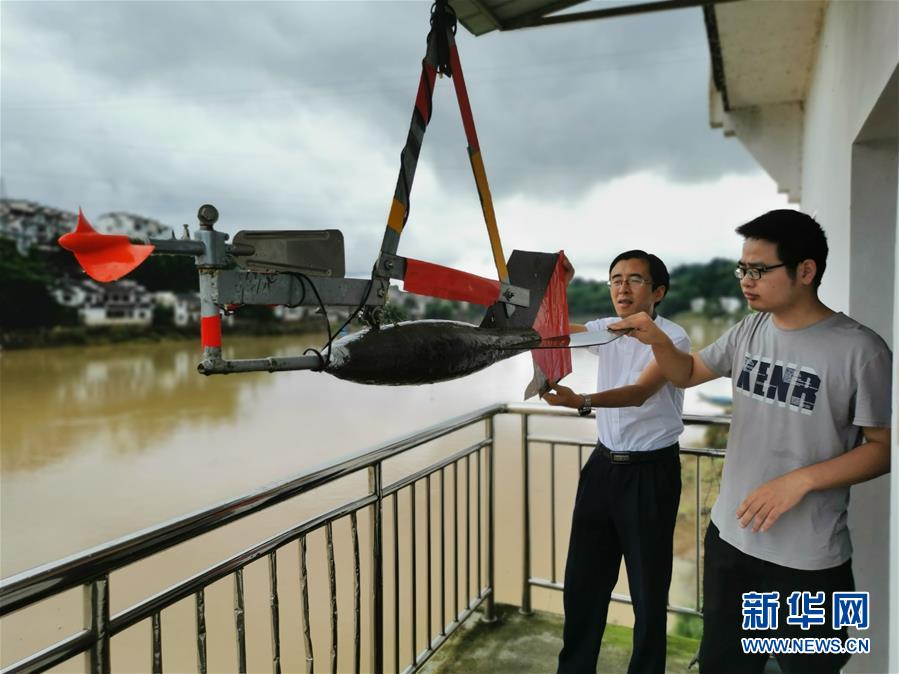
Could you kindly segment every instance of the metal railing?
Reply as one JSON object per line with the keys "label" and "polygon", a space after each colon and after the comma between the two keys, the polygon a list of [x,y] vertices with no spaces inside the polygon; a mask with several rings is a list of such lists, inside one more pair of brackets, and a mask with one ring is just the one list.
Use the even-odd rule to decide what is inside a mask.
{"label": "metal railing", "polygon": [[[272,672],[281,672],[281,604],[278,586],[278,552],[290,544],[297,544],[305,667],[311,673],[315,666],[309,598],[310,577],[307,568],[307,535],[324,529],[327,559],[329,630],[328,671],[350,671],[344,659],[338,664],[338,587],[334,543],[334,523],[349,519],[352,552],[353,644],[351,671],[361,672],[361,644],[365,638],[372,672],[385,672],[385,640],[392,636],[393,672],[416,672],[472,613],[483,606],[483,620],[494,621],[495,509],[495,416],[508,413],[521,415],[523,484],[523,575],[522,612],[531,612],[531,587],[563,589],[556,576],[555,523],[555,446],[576,445],[581,466],[584,449],[594,442],[530,434],[531,416],[572,416],[564,411],[540,406],[494,404],[212,507],[0,581],[0,618],[80,586],[84,591],[85,625],[81,630],[4,668],[0,674],[44,671],[83,653],[91,674],[111,672],[111,642],[116,635],[142,622],[149,623],[152,672],[163,672],[161,611],[182,600],[194,599],[197,671],[208,672],[206,587],[232,576],[234,627],[238,671],[247,672],[245,568],[253,562],[268,559]],[[361,471],[367,471],[368,492],[265,539],[121,611],[110,614],[111,574],[166,550]],[[531,444],[550,444],[552,572],[550,580],[531,576],[529,482]],[[383,485],[384,463],[420,446],[483,422],[485,437],[391,483]],[[699,615],[699,459],[724,456],[719,450],[681,449],[681,453],[697,456],[696,607],[670,607],[672,611]],[[392,553],[392,634],[386,634],[385,581],[385,526],[388,522]],[[370,571],[368,592],[363,594],[361,578],[362,560],[358,521],[360,512],[368,514],[369,549],[365,553]],[[408,610],[409,648],[406,658],[400,652],[401,615]],[[418,539],[418,490],[424,490],[424,546]],[[401,578],[400,534],[408,543],[409,578]],[[726,417],[686,417],[687,424],[730,423]],[[408,493],[408,520],[401,522],[399,494]],[[423,551],[426,573],[420,578],[418,556]],[[460,515],[464,509],[464,544],[460,543]],[[363,635],[362,610],[368,610],[367,633]],[[419,621],[418,604],[424,603],[426,619]],[[401,602],[400,587],[406,587],[408,602]],[[432,508],[432,494],[439,497],[439,507]],[[418,633],[419,622],[424,622],[426,636]],[[629,597],[614,595],[615,601],[629,601]],[[419,590],[424,591],[425,601],[419,602]]]}
{"label": "metal railing", "polygon": [[[232,575],[234,590],[234,631],[237,649],[237,670],[247,672],[244,569],[252,562],[268,557],[273,673],[281,672],[280,608],[277,565],[279,550],[292,543],[298,543],[306,670],[312,673],[315,663],[310,627],[309,580],[306,565],[306,536],[321,528],[326,534],[330,619],[329,671],[338,672],[337,584],[333,537],[334,522],[349,518],[353,553],[353,671],[360,672],[362,593],[360,579],[360,553],[357,519],[360,511],[368,511],[371,544],[368,554],[372,580],[368,599],[370,671],[381,673],[385,667],[384,526],[387,513],[392,514],[393,607],[394,671],[416,671],[481,604],[487,621],[494,619],[494,529],[494,416],[506,410],[504,405],[493,405],[450,420],[313,471],[59,561],[12,576],[0,582],[0,618],[79,586],[84,587],[85,628],[1,670],[3,674],[44,671],[80,654],[86,655],[88,671],[98,674],[111,672],[111,640],[125,630],[146,620],[149,624],[152,648],[150,659],[153,672],[162,672],[161,610],[192,596],[195,602],[197,670],[207,672],[206,587]],[[274,535],[114,615],[110,614],[110,573],[361,470],[368,472],[368,493]],[[383,463],[421,445],[483,422],[486,437],[388,485],[383,484]],[[400,492],[409,491],[410,578],[404,580],[411,593],[411,648],[406,659],[400,654],[400,618],[404,609],[400,600]],[[421,486],[425,492],[427,621],[426,646],[417,633],[417,588],[416,491]],[[433,481],[439,482],[439,573],[432,555],[431,490]],[[460,475],[465,477],[465,542],[459,543]],[[432,600],[435,579],[439,581],[439,615],[435,627]],[[446,530],[446,506],[452,500],[452,540]],[[476,555],[476,590],[471,592],[471,556]],[[461,554],[464,558],[464,591],[460,598]],[[446,472],[452,472],[452,499],[446,488]],[[447,574],[447,547],[452,559],[452,574]],[[447,623],[447,600],[452,599],[451,614]],[[471,498],[472,480],[476,482],[476,499]],[[486,521],[486,536],[482,536],[481,519]],[[473,518],[477,529],[474,544],[472,533]],[[350,670],[344,662],[339,671]],[[452,595],[447,586],[451,575]]]}
{"label": "metal railing", "polygon": [[[532,588],[536,587],[558,591],[564,590],[564,584],[558,581],[557,566],[556,484],[557,446],[576,447],[578,472],[584,466],[584,448],[592,449],[595,445],[594,439],[588,441],[552,435],[536,435],[531,433],[531,416],[574,417],[573,411],[549,407],[529,407],[521,405],[509,405],[507,411],[521,414],[522,460],[522,551],[523,579],[520,611],[525,614],[532,613]],[[549,469],[550,579],[532,576],[531,527],[530,471],[533,444],[549,446]],[[681,447],[680,454],[695,457],[695,508],[694,519],[695,541],[695,602],[693,607],[669,605],[667,611],[701,617],[701,590],[700,555],[702,535],[701,480],[701,459],[723,460],[724,451],[718,449]],[[683,415],[684,425],[730,425],[730,416],[693,415]],[[613,592],[611,596],[613,601],[632,604],[631,596]]]}

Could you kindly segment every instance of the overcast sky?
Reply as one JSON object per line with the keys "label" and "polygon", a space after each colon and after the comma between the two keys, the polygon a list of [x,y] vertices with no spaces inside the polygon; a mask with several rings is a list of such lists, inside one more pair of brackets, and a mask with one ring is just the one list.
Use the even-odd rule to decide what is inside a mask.
{"label": "overcast sky", "polygon": [[[345,236],[348,271],[364,276],[376,257],[394,189],[424,51],[431,2],[4,2],[0,24],[2,49],[2,176],[7,196],[29,199],[67,210],[82,208],[90,219],[109,211],[136,212],[175,226],[196,222],[196,207],[209,201],[220,209],[222,230],[340,228]],[[787,202],[739,143],[708,126],[709,58],[701,10],[690,9],[474,37],[460,26],[457,41],[505,250],[566,250],[581,276],[604,279],[610,258],[624,249],[641,247],[658,254],[671,265],[740,254],[735,225]],[[488,240],[467,157],[466,144],[451,81],[437,84],[434,107],[413,188],[411,213],[399,253],[487,275],[493,273]]]}

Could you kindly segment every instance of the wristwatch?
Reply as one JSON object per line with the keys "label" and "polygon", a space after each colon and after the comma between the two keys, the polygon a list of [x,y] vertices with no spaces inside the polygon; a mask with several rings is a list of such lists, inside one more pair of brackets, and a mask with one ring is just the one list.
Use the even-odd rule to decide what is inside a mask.
{"label": "wristwatch", "polygon": [[588,415],[592,412],[592,407],[589,395],[581,395],[582,401],[581,406],[577,410],[579,415],[583,417]]}

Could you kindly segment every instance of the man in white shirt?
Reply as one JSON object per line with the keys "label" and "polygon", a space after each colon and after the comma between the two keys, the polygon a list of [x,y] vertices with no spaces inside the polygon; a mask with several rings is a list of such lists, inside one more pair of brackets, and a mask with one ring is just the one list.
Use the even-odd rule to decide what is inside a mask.
{"label": "man in white shirt", "polygon": [[[678,437],[682,432],[683,391],[667,382],[652,358],[652,348],[626,335],[602,347],[599,360],[597,393],[579,394],[559,384],[543,397],[549,404],[573,407],[585,414],[596,407],[598,444],[581,472],[575,504],[564,584],[565,625],[558,667],[559,674],[595,672],[611,596],[624,557],[635,615],[634,640],[628,674],[662,674],[665,670],[667,631],[667,598],[672,572],[673,536],[681,489]],[[610,291],[617,316],[570,327],[572,332],[601,330],[619,320],[645,311],[680,350],[690,353],[690,340],[681,327],[655,313],[670,284],[669,273],[660,258],[638,249],[620,253],[610,265]]]}

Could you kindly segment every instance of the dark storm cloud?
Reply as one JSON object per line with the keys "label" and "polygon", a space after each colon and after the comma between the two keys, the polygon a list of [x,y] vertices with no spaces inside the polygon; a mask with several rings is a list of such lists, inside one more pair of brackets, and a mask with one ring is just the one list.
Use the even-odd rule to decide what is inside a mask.
{"label": "dark storm cloud", "polygon": [[[91,79],[85,100],[30,100],[27,93],[4,86],[4,134],[17,141],[19,133],[43,132],[32,123],[56,114],[91,115],[91,106],[109,105],[116,114],[117,98],[137,91],[158,99],[158,105],[200,104],[211,112],[244,109],[250,125],[254,103],[300,105],[312,99],[346,109],[399,151],[405,136],[427,29],[427,2],[267,3],[30,2],[4,4],[4,31],[35,31],[61,46],[69,68]],[[754,169],[742,149],[709,133],[706,120],[707,57],[700,10],[683,11],[473,37],[460,27],[458,41],[483,150],[495,196],[518,192],[543,194],[548,198],[574,197],[596,182],[643,169],[661,172],[673,180],[695,181]],[[441,180],[449,187],[471,180],[451,81],[438,82],[434,120],[426,139],[423,160],[436,166]],[[126,105],[117,114],[131,114]]]}

